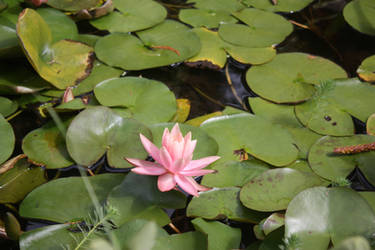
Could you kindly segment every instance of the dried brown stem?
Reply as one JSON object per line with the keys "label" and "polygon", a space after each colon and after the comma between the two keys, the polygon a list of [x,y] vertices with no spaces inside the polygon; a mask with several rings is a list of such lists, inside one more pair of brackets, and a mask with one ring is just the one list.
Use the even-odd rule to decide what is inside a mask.
{"label": "dried brown stem", "polygon": [[375,151],[375,141],[374,143],[364,144],[354,145],[342,147],[339,147],[335,148],[333,152],[337,154],[355,154],[363,152],[374,151]]}

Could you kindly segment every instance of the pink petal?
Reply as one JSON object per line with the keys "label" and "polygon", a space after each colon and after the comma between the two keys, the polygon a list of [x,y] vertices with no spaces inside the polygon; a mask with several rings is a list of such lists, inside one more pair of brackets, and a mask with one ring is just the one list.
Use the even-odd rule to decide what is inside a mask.
{"label": "pink petal", "polygon": [[190,170],[194,170],[201,169],[207,166],[213,162],[221,158],[218,156],[210,156],[208,157],[203,158],[196,160],[194,160],[190,161],[184,169],[184,171]]}
{"label": "pink petal", "polygon": [[192,159],[193,153],[195,149],[197,141],[195,140],[192,141],[191,138],[191,132],[189,132],[185,137],[185,142],[183,156],[182,156],[186,161],[187,162],[191,160]]}
{"label": "pink petal", "polygon": [[195,182],[193,178],[191,177],[187,177],[179,175],[175,175],[175,179],[180,188],[186,192],[194,196],[199,196],[198,194],[198,190],[196,189],[194,184],[189,179],[189,178],[193,179],[193,182]]}
{"label": "pink petal", "polygon": [[168,139],[170,135],[168,128],[165,128],[163,133],[162,140],[162,146],[166,147],[167,149],[168,147]]}
{"label": "pink petal", "polygon": [[176,182],[174,178],[174,175],[170,174],[169,172],[158,177],[158,187],[161,192],[164,192],[172,190],[176,185]]}
{"label": "pink petal", "polygon": [[173,145],[169,145],[172,146],[167,150],[170,152],[171,156],[174,161],[178,159],[182,158],[183,154],[184,147],[184,143],[183,141],[179,142],[178,141],[174,141]]}
{"label": "pink petal", "polygon": [[168,151],[165,147],[162,147],[160,150],[160,159],[159,163],[169,170],[172,171],[173,171],[173,161]]}
{"label": "pink petal", "polygon": [[160,163],[160,156],[159,158],[160,151],[149,139],[144,136],[145,135],[140,134],[140,138],[143,145],[145,149],[152,157],[155,161]]}
{"label": "pink petal", "polygon": [[147,161],[137,159],[127,158],[126,160],[133,165],[137,166],[136,167],[130,170],[133,172],[144,175],[159,175],[164,174],[168,171],[159,165],[159,164]]}
{"label": "pink petal", "polygon": [[182,175],[187,176],[200,176],[208,174],[217,172],[216,170],[206,169],[202,170],[202,169],[198,170],[191,170],[183,171],[185,170],[178,172]]}
{"label": "pink petal", "polygon": [[175,161],[173,165],[174,165],[173,167],[174,173],[177,173],[184,169],[185,163],[184,159],[182,158],[178,159],[177,161]]}
{"label": "pink petal", "polygon": [[182,141],[184,139],[180,130],[178,123],[176,123],[172,129],[171,134],[171,138],[172,136],[173,140],[178,141]]}

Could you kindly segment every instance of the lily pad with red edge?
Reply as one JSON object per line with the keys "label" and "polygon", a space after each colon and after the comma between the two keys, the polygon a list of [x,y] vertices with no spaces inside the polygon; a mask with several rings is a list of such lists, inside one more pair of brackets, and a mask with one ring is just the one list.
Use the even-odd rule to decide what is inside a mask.
{"label": "lily pad with red edge", "polygon": [[314,186],[319,186],[323,183],[320,178],[314,174],[300,171],[288,168],[281,168],[279,169],[271,169],[264,172],[252,179],[242,187],[240,194],[240,199],[243,205],[253,210],[266,212],[277,211],[286,209],[290,201],[301,191]]}
{"label": "lily pad with red edge", "polygon": [[375,55],[374,55],[364,59],[359,67],[358,66],[357,73],[362,80],[369,82],[375,82]]}
{"label": "lily pad with red edge", "polygon": [[46,220],[56,222],[63,223],[86,219],[91,215],[93,215],[95,208],[83,179],[84,178],[89,182],[100,204],[104,203],[108,195],[115,186],[119,185],[124,178],[124,174],[102,174],[90,177],[71,177],[57,179],[40,186],[27,195],[27,196],[21,203],[19,212],[22,217]]}
{"label": "lily pad with red edge", "polygon": [[298,150],[295,146],[295,142],[290,133],[285,130],[280,126],[274,123],[268,121],[260,117],[245,113],[239,114],[222,116],[209,119],[202,123],[201,127],[212,137],[216,140],[219,145],[218,155],[222,157],[221,161],[230,159],[233,160],[238,160],[238,156],[234,152],[239,150],[243,150],[254,157],[274,166],[285,166],[295,161],[298,156]]}
{"label": "lily pad with red edge", "polygon": [[338,137],[326,136],[317,141],[310,150],[308,160],[310,166],[315,173],[322,177],[332,181],[337,181],[345,178],[357,167],[359,168],[370,183],[375,184],[375,171],[373,167],[373,163],[375,159],[375,152],[366,152],[355,154],[340,155],[333,152],[335,148],[371,143],[375,142],[375,136],[367,135],[352,135],[354,136],[342,137]]}
{"label": "lily pad with red edge", "polygon": [[32,131],[27,134],[24,138],[22,144],[22,148],[24,153],[28,156],[29,160],[36,164],[44,166],[48,169],[54,169],[67,167],[74,164],[73,160],[70,157],[68,152],[66,148],[64,132],[59,129],[65,129],[69,124],[71,120],[68,121],[63,123],[63,128],[57,126],[53,121],[47,124],[42,127]]}
{"label": "lily pad with red edge", "polygon": [[219,10],[217,11],[202,9],[182,9],[179,13],[179,18],[181,21],[194,27],[204,27],[210,29],[219,27],[219,25],[227,23],[236,23],[238,20],[231,16],[229,12],[227,11],[223,11]]}
{"label": "lily pad with red edge", "polygon": [[323,81],[340,78],[346,78],[347,74],[342,68],[330,61],[321,57],[311,55],[302,53],[282,53],[277,55],[272,61],[262,65],[251,67],[246,74],[246,81],[251,90],[253,91],[261,97],[275,103],[299,103],[310,99],[314,94],[316,90],[314,86],[319,84]]}
{"label": "lily pad with red edge", "polygon": [[91,70],[93,57],[93,49],[85,44],[79,42],[68,40],[63,40],[53,43],[52,33],[48,25],[38,13],[31,9],[26,9],[20,14],[17,25],[17,34],[20,40],[21,44],[28,59],[39,75],[59,89],[64,89],[69,86],[75,85],[88,76]]}
{"label": "lily pad with red edge", "polygon": [[108,35],[99,39],[95,46],[95,53],[100,60],[109,65],[119,67],[128,70],[139,70],[164,66],[183,61],[197,54],[201,48],[199,37],[193,31],[183,24],[171,20],[167,20],[149,29],[142,31],[136,32],[137,37],[129,34],[116,33]]}
{"label": "lily pad with red edge", "polygon": [[199,197],[194,197],[188,205],[186,213],[188,217],[199,217],[210,220],[226,219],[227,218],[231,220],[243,222],[255,223],[259,223],[263,218],[267,217],[267,213],[260,212],[248,209],[242,205],[239,198],[239,194],[240,188],[234,187],[229,187],[227,188],[215,188],[209,191],[199,193]]}
{"label": "lily pad with red edge", "polygon": [[[303,191],[296,196],[290,203],[285,214],[285,238],[293,237],[298,240],[299,249],[310,250],[326,250],[331,242],[335,246],[339,244],[348,237],[360,235],[371,238],[375,231],[375,215],[368,203],[358,193],[351,189],[340,187],[331,188],[319,187],[314,187]],[[349,217],[347,211],[351,211]]]}
{"label": "lily pad with red edge", "polygon": [[162,5],[155,1],[151,0],[113,0],[114,7],[118,10],[109,14],[97,19],[90,21],[93,26],[101,30],[107,30],[112,33],[116,32],[120,32],[124,33],[147,29],[160,23],[165,19],[167,15],[167,11]]}
{"label": "lily pad with red edge", "polygon": [[[43,168],[34,166],[29,162],[25,159],[19,159],[12,168],[4,173],[0,174],[0,204],[17,203],[23,200],[27,194],[39,186],[48,181],[45,175],[45,171]],[[22,183],[22,185],[19,184]]]}
{"label": "lily pad with red edge", "polygon": [[151,139],[151,132],[146,126],[136,120],[122,117],[116,114],[109,108],[101,106],[87,108],[74,118],[67,131],[66,138],[66,142],[68,151],[73,160],[77,163],[84,166],[90,166],[99,160],[106,153],[108,163],[111,167],[118,168],[127,168],[132,166],[123,158],[135,158],[144,159],[147,157],[147,153],[144,149],[139,137],[140,133]]}
{"label": "lily pad with red edge", "polygon": [[[192,140],[197,140],[197,144],[193,153],[193,159],[198,159],[209,156],[216,156],[218,149],[218,145],[216,141],[206,133],[203,129],[189,125],[179,123],[179,127],[181,131],[184,136],[190,131],[192,135]],[[154,124],[149,127],[152,133],[153,139],[153,143],[160,149],[162,141],[162,136],[165,128],[168,128],[170,132],[175,123],[161,123],[157,124]]]}
{"label": "lily pad with red edge", "polygon": [[161,82],[145,78],[135,77],[125,77],[123,78],[115,78],[109,79],[100,83],[94,88],[94,92],[97,99],[101,104],[110,107],[121,107],[129,110],[133,118],[145,124],[151,124],[163,122],[166,122],[172,119],[177,110],[177,106],[174,93],[170,91],[168,87]]}
{"label": "lily pad with red edge", "polygon": [[116,210],[118,212],[111,216],[111,221],[116,225],[121,225],[133,219],[140,218],[145,219],[145,214],[147,217],[146,219],[157,221],[159,225],[164,226],[170,222],[168,216],[163,209],[168,208],[185,208],[186,199],[185,195],[178,191],[173,190],[168,192],[162,192],[158,190],[157,183],[157,176],[150,176],[140,175],[133,173],[129,173],[123,182],[115,188],[112,191],[109,195],[107,201],[108,206]]}
{"label": "lily pad with red edge", "polygon": [[241,187],[247,183],[253,178],[261,174],[269,169],[269,165],[259,160],[250,158],[249,160],[241,161],[242,162],[234,161],[229,161],[213,164],[211,169],[217,170],[217,172],[212,174],[206,175],[203,178],[201,184],[206,186],[213,187]]}
{"label": "lily pad with red edge", "polygon": [[371,0],[355,0],[348,3],[345,7],[343,11],[343,15],[346,21],[355,29],[362,33],[369,35],[375,35],[375,22],[374,18],[375,12],[375,2]]}
{"label": "lily pad with red edge", "polygon": [[240,46],[254,48],[259,48],[268,47],[282,42],[293,30],[293,25],[281,16],[273,13],[252,8],[247,8],[237,12],[231,13],[237,18],[245,24],[224,24],[220,25],[218,33],[223,40],[229,43]]}
{"label": "lily pad with red edge", "polygon": [[369,116],[375,112],[375,86],[368,83],[362,82],[355,78],[352,79],[331,81],[324,82],[317,86],[317,90],[311,99],[304,103],[295,106],[295,112],[299,120],[308,128],[320,134],[339,136],[345,136],[354,134],[354,126],[351,115],[365,123]]}
{"label": "lily pad with red edge", "polygon": [[0,164],[7,160],[11,155],[13,151],[15,144],[15,137],[12,126],[8,123],[6,119],[0,114],[0,139],[1,137],[0,144]]}
{"label": "lily pad with red edge", "polygon": [[291,0],[277,0],[277,4],[273,4],[273,2],[271,1],[257,0],[245,0],[241,2],[247,6],[268,11],[279,12],[290,12],[292,13],[300,10],[306,7],[311,3],[314,1],[312,0],[297,0],[299,1]]}
{"label": "lily pad with red edge", "polygon": [[47,3],[50,6],[56,9],[60,9],[61,10],[75,12],[85,9],[91,9],[96,7],[100,4],[100,0],[81,0],[77,1],[65,0],[48,0]]}

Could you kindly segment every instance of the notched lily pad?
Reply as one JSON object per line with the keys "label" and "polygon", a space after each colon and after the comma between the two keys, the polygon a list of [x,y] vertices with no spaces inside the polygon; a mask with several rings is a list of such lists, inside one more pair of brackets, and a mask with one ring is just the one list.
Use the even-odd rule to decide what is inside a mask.
{"label": "notched lily pad", "polygon": [[30,62],[39,75],[59,89],[64,89],[81,81],[88,76],[92,68],[93,54],[93,49],[82,43],[70,40],[63,40],[53,43],[51,30],[47,24],[37,12],[31,9],[26,9],[20,14],[17,25],[17,34],[27,57]]}
{"label": "notched lily pad", "polygon": [[160,24],[149,29],[142,31],[136,33],[138,37],[127,34],[116,33],[108,35],[99,39],[95,46],[95,53],[100,60],[109,65],[119,67],[128,70],[139,70],[164,66],[185,60],[197,54],[200,49],[200,42],[199,37],[186,26],[175,21],[167,20]]}
{"label": "notched lily pad", "polygon": [[87,108],[74,118],[67,131],[66,138],[67,150],[76,163],[85,166],[90,166],[100,159],[106,153],[109,166],[119,168],[126,168],[131,166],[128,162],[124,160],[125,157],[145,159],[147,155],[139,138],[140,133],[150,138],[151,134],[150,130],[143,124],[133,119],[124,118],[114,113],[111,109],[102,106]]}
{"label": "notched lily pad", "polygon": [[95,87],[94,92],[97,99],[103,105],[111,107],[122,107],[127,109],[132,114],[131,117],[146,124],[150,124],[170,121],[177,110],[176,100],[173,92],[171,92],[167,86],[158,81],[137,77],[125,77],[123,78],[113,78],[102,82]]}
{"label": "notched lily pad", "polygon": [[327,80],[347,77],[346,73],[342,68],[330,61],[321,57],[300,53],[283,53],[277,55],[273,60],[268,63],[259,66],[251,67],[246,74],[246,80],[249,87],[256,93],[263,98],[276,103],[299,103],[311,98],[316,91],[314,85],[317,85],[321,82]]}
{"label": "notched lily pad", "polygon": [[101,30],[107,30],[112,33],[116,32],[120,32],[124,33],[136,31],[146,29],[156,25],[162,22],[167,16],[167,12],[165,8],[161,5],[155,1],[151,0],[140,0],[136,1],[132,0],[113,0],[114,5],[117,10],[98,19],[92,20],[90,23],[97,28]]}

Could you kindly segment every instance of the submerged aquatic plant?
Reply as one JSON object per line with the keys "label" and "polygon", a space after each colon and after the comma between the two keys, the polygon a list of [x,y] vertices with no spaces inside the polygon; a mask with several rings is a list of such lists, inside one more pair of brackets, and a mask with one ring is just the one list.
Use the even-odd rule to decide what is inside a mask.
{"label": "submerged aquatic plant", "polygon": [[215,172],[216,170],[202,169],[220,158],[219,156],[211,156],[192,161],[194,151],[197,141],[195,140],[191,140],[191,132],[188,132],[184,138],[177,123],[170,132],[167,127],[165,128],[162,139],[162,148],[158,148],[142,134],[140,134],[140,138],[145,149],[153,158],[157,162],[152,162],[139,159],[130,158],[126,158],[126,160],[136,167],[132,169],[133,172],[144,175],[153,175],[158,176],[158,189],[163,192],[173,190],[176,186],[176,184],[184,191],[194,196],[198,196],[198,191],[208,191],[210,188],[200,185],[194,180],[193,176],[200,176]]}

